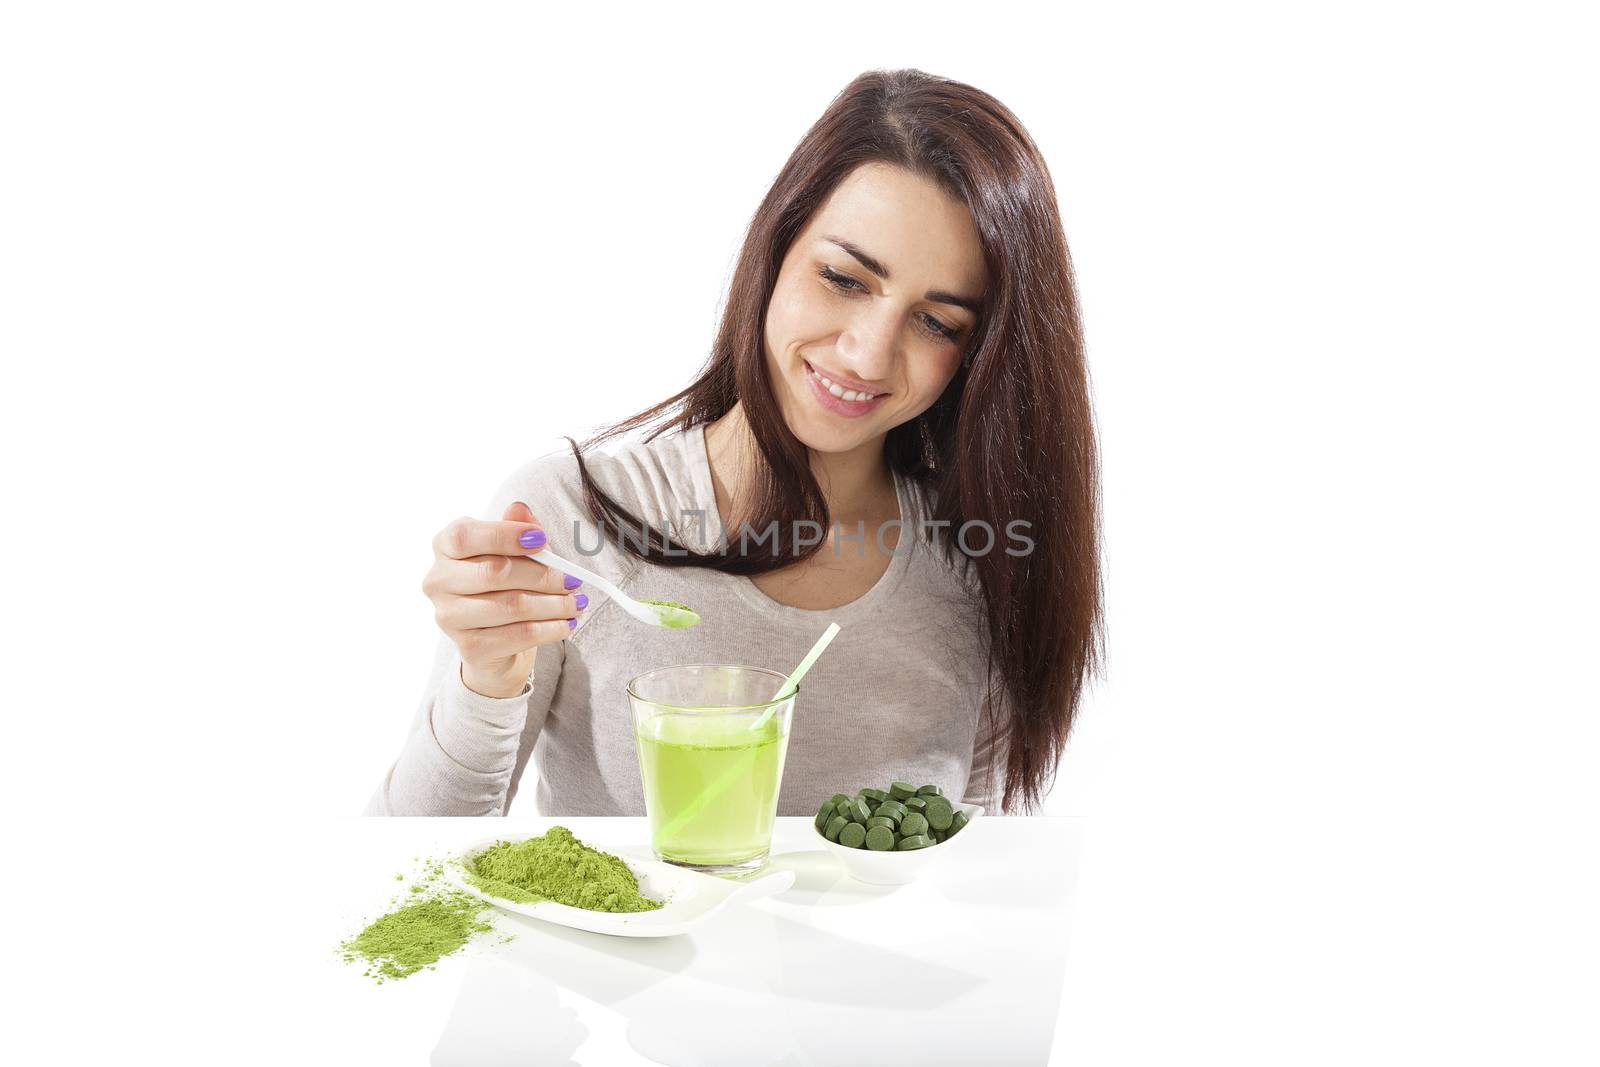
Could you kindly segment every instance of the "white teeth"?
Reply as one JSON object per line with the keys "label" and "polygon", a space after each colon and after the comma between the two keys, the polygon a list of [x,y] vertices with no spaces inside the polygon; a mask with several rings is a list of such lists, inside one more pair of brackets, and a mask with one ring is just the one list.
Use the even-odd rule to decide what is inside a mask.
{"label": "white teeth", "polygon": [[847,401],[866,401],[874,398],[877,394],[844,389],[813,369],[811,373],[818,379],[831,394]]}

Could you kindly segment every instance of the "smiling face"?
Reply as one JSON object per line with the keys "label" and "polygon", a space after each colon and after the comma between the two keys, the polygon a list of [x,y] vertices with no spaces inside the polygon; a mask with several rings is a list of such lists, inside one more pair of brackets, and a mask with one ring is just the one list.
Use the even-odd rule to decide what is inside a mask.
{"label": "smiling face", "polygon": [[979,237],[967,208],[927,179],[886,163],[866,163],[840,183],[789,247],[770,300],[765,325],[765,355],[776,398],[790,429],[801,442],[817,452],[840,453],[880,441],[890,429],[919,415],[936,401],[955,374],[976,326],[986,275]]}

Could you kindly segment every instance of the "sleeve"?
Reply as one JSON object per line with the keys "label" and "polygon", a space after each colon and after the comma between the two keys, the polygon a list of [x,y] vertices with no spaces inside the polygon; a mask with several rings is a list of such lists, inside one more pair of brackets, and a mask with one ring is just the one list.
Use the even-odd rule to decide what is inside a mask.
{"label": "sleeve", "polygon": [[515,790],[514,777],[526,763],[547,714],[565,651],[565,642],[540,647],[536,655],[532,682],[521,695],[500,699],[483,696],[467,688],[460,678],[461,662],[452,642],[442,634],[432,671],[403,748],[364,809],[364,815],[436,815],[469,816],[505,815]]}
{"label": "sleeve", "polygon": [[986,815],[1000,815],[1007,766],[1009,722],[1002,714],[991,714],[991,703],[986,698],[979,710],[974,738],[972,759],[965,790],[962,798],[963,802],[982,806]]}
{"label": "sleeve", "polygon": [[[479,816],[506,814],[550,708],[567,651],[566,641],[538,647],[530,682],[520,695],[502,699],[487,697],[466,688],[460,676],[461,661],[453,642],[441,634],[427,684],[401,752],[368,801],[363,814]],[[498,517],[513,499],[527,502],[551,534],[552,546],[561,551],[560,519],[572,505],[563,472],[564,459],[557,455],[536,460],[511,474],[495,492],[485,512]]]}

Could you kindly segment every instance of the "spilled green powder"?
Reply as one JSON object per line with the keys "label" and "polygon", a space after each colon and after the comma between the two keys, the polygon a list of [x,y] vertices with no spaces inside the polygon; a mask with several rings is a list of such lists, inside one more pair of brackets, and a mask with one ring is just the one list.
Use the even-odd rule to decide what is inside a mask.
{"label": "spilled green powder", "polygon": [[544,835],[515,843],[499,842],[467,863],[466,879],[485,892],[510,901],[529,902],[549,900],[589,910],[622,913],[656,910],[664,904],[640,894],[636,877],[620,858],[584,845],[566,827],[554,826]]}
{"label": "spilled green powder", "polygon": [[421,876],[389,904],[392,909],[339,946],[345,963],[362,962],[368,967],[364,974],[381,983],[406,977],[463,948],[475,935],[494,929],[482,916],[491,906],[476,897],[460,892],[443,879],[443,861],[432,859],[424,861]]}
{"label": "spilled green powder", "polygon": [[477,918],[485,903],[464,894],[457,893],[414,902],[381,917],[344,945],[347,962],[361,957],[370,964],[367,974],[380,980],[404,978],[463,947],[476,933],[488,931],[493,927]]}

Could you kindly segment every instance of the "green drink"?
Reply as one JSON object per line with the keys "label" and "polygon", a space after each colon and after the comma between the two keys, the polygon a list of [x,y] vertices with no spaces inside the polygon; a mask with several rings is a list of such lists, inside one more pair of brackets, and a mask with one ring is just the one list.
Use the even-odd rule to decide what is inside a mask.
{"label": "green drink", "polygon": [[635,733],[653,849],[662,860],[717,874],[743,874],[764,867],[770,847],[794,698],[779,703],[777,710],[759,729],[751,730],[785,677],[759,668],[696,665],[663,669],[635,678],[628,688],[635,715]]}

